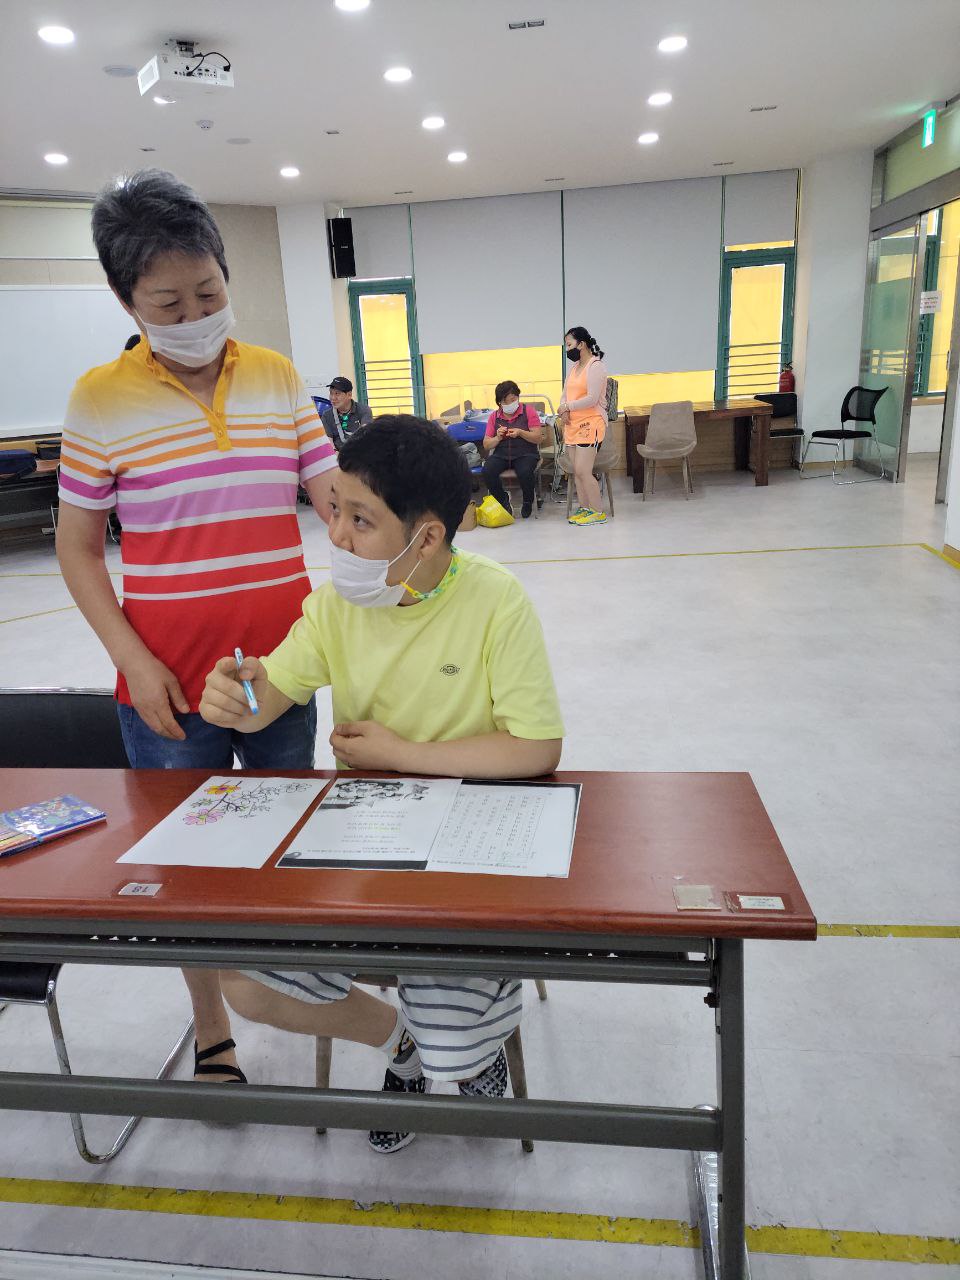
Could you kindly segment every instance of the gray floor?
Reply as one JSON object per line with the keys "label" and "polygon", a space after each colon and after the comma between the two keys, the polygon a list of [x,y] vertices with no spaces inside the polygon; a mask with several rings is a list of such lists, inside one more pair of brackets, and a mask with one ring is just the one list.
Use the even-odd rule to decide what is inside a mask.
{"label": "gray floor", "polygon": [[[570,528],[550,503],[539,520],[465,535],[461,543],[512,564],[541,612],[567,723],[566,768],[750,771],[819,918],[827,923],[960,924],[957,860],[960,573],[916,544],[942,545],[943,508],[933,507],[933,463],[912,458],[909,483],[842,488],[779,471],[761,491],[745,476],[706,477],[690,503],[668,479],[645,505],[620,484],[616,519],[603,528]],[[747,945],[749,1222],[927,1236],[957,1234],[958,1034],[954,1016],[960,970],[957,940],[836,937],[811,944]],[[0,1168],[5,1176],[587,1213],[688,1220],[690,1193],[687,1163],[680,1154],[540,1145],[530,1158],[512,1144],[426,1137],[392,1160],[375,1156],[357,1134],[209,1128],[148,1120],[125,1153],[103,1172],[77,1161],[64,1117],[6,1114],[0,1136]],[[0,1204],[0,1247],[395,1280],[442,1277],[694,1277],[700,1268],[692,1250]],[[714,1096],[708,1014],[697,994],[553,984],[545,1006],[528,991],[525,1041],[531,1094],[690,1105]],[[11,685],[105,685],[110,666],[67,598],[50,547],[38,543],[0,553],[0,668]],[[65,969],[60,996],[78,1070],[146,1070],[185,1014],[185,1001],[176,974]],[[849,1280],[959,1274],[958,1268],[755,1254],[753,1276],[775,1280]],[[257,1080],[309,1081],[310,1044],[240,1024],[243,1067]],[[11,1008],[0,1017],[0,1068],[54,1067],[41,1012]],[[338,1045],[333,1079],[373,1082],[379,1068],[371,1054]],[[304,535],[315,580],[325,577],[324,532],[305,510]]]}

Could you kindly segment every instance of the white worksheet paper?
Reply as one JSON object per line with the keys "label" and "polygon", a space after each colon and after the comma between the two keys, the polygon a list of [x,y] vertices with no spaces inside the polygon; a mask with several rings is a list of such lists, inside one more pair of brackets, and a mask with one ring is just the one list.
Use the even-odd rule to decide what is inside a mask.
{"label": "white worksheet paper", "polygon": [[464,783],[431,849],[427,870],[436,871],[565,878],[569,874],[580,791],[579,787],[553,784],[516,785]]}
{"label": "white worksheet paper", "polygon": [[349,778],[337,780],[279,861],[279,866],[316,868],[335,867],[402,869],[425,869],[435,838],[457,796],[460,784],[458,779],[383,779]]}
{"label": "white worksheet paper", "polygon": [[327,784],[324,779],[285,778],[281,777],[256,778],[233,776],[211,777],[117,861],[121,863],[254,869],[261,868]]}

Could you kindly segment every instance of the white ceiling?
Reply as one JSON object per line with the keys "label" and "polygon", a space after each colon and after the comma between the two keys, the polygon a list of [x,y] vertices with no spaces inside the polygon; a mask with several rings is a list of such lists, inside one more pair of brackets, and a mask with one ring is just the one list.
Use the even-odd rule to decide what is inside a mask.
{"label": "white ceiling", "polygon": [[[817,155],[859,145],[878,146],[910,124],[928,102],[953,96],[960,87],[960,2],[956,0],[608,0],[374,0],[362,14],[343,13],[329,0],[185,0],[4,0],[0,54],[0,187],[92,192],[116,173],[151,163],[172,169],[213,201],[270,204],[323,200],[352,205],[554,189],[800,166]],[[196,39],[232,58],[237,88],[163,107],[139,96],[136,79],[111,79],[100,68],[113,62],[141,66],[170,35]],[[46,23],[66,24],[76,32],[76,44],[58,49],[41,43],[35,30]],[[657,40],[676,31],[689,37],[689,48],[679,55],[659,54]],[[398,63],[412,67],[414,78],[401,86],[384,83],[382,71]],[[508,19],[545,17],[545,28],[509,32]],[[658,110],[645,105],[649,93],[671,90],[674,103]],[[428,134],[419,123],[430,112],[444,115],[447,128]],[[68,154],[70,163],[54,170],[41,157],[52,149]],[[651,128],[660,133],[659,145],[638,147],[636,135]],[[451,165],[445,155],[458,147],[469,152],[466,164]],[[292,163],[303,176],[285,181],[277,170]],[[194,125],[203,116],[216,122],[208,133]],[[233,135],[252,138],[248,146],[227,145]],[[770,104],[778,110],[751,114],[749,107]]]}

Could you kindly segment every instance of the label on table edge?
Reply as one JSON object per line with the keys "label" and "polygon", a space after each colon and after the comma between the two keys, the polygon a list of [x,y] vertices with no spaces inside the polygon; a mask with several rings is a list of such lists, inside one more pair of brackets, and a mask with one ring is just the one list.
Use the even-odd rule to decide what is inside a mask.
{"label": "label on table edge", "polygon": [[118,895],[123,896],[155,896],[162,887],[162,883],[133,882],[129,882],[122,887],[117,891]]}
{"label": "label on table edge", "polygon": [[724,896],[728,906],[735,911],[757,911],[766,912],[773,911],[782,912],[788,910],[788,901],[783,895],[749,894],[734,892],[726,892]]}
{"label": "label on table edge", "polygon": [[707,885],[678,884],[673,886],[673,894],[677,910],[722,910],[721,904],[715,900],[713,886]]}

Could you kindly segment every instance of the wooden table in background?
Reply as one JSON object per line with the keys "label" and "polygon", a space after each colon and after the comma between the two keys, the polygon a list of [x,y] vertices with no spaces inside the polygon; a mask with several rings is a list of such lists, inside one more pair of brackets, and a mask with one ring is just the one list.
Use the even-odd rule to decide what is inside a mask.
{"label": "wooden table in background", "polygon": [[[748,773],[561,773],[556,780],[583,784],[571,873],[564,879],[399,871],[278,869],[275,864],[289,836],[259,870],[117,864],[117,859],[211,775],[205,771],[60,770],[0,770],[0,796],[6,809],[69,792],[106,810],[108,821],[0,862],[0,960],[232,968],[324,969],[377,974],[498,973],[522,977],[703,987],[718,1067],[718,1107],[661,1108],[630,1104],[484,1099],[252,1084],[244,1088],[186,1081],[0,1072],[0,1107],[330,1127],[387,1129],[693,1150],[700,1171],[711,1161],[721,1194],[720,1206],[700,1203],[705,1246],[716,1250],[723,1280],[744,1277],[744,1120],[743,939],[815,939],[816,921]],[[711,886],[719,909],[679,911],[673,895],[677,884]],[[784,910],[738,910],[732,894],[775,895]],[[155,897],[118,896],[131,880],[162,885]]]}
{"label": "wooden table in background", "polygon": [[[755,484],[762,487],[768,484],[770,429],[772,405],[753,399],[729,399],[723,401],[695,402],[693,406],[699,444],[690,457],[691,467],[697,467],[702,445],[709,439],[710,424],[733,423],[733,455],[720,466],[712,465],[700,469],[749,469],[751,431],[757,432],[756,449]],[[644,460],[637,452],[636,445],[645,442],[651,406],[625,408],[625,451],[627,474],[633,478],[633,492],[643,492]]]}

